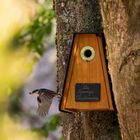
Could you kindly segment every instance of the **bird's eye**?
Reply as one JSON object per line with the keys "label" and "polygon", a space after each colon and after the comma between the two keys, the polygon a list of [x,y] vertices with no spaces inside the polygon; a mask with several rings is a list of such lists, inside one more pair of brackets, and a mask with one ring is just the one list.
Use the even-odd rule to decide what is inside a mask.
{"label": "bird's eye", "polygon": [[37,96],[37,100],[40,104],[41,103],[41,99],[38,97]]}

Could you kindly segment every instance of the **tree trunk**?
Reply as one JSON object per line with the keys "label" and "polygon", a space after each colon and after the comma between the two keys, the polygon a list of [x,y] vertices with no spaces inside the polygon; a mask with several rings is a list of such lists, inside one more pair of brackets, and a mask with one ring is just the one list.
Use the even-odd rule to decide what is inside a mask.
{"label": "tree trunk", "polygon": [[116,105],[117,107],[122,138],[125,140],[140,140],[140,84],[140,0],[105,0],[101,0],[100,2],[103,19],[104,26],[104,30],[107,42],[108,47],[109,67],[109,71],[111,76]]}
{"label": "tree trunk", "polygon": [[[58,70],[57,75],[57,88],[59,93],[62,93],[63,85],[64,78],[67,65],[67,61],[69,56],[72,40],[73,31],[74,32],[87,32],[85,33],[92,32],[102,32],[101,19],[99,5],[98,0],[54,0],[54,8],[56,13],[57,27],[56,39],[57,51],[57,66]],[[81,112],[69,114],[65,113],[61,113],[62,117],[63,125],[63,129],[64,139],[67,140],[120,140],[120,132],[119,130],[117,117],[115,112],[100,111],[100,112],[95,111],[93,112]]]}

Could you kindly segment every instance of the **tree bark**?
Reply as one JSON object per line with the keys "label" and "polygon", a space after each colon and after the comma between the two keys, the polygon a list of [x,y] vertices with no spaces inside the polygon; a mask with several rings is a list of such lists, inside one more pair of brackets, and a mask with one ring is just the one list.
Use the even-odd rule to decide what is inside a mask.
{"label": "tree bark", "polygon": [[105,34],[107,42],[108,47],[109,67],[109,71],[111,76],[116,105],[117,107],[119,120],[121,131],[122,139],[127,140],[140,140],[140,95],[140,58],[140,0],[101,0],[100,2],[103,20]]}
{"label": "tree bark", "polygon": [[[63,85],[64,78],[66,69],[72,41],[72,38],[73,32],[87,32],[85,33],[91,32],[95,33],[100,32],[98,33],[102,32],[101,19],[100,10],[98,0],[54,0],[54,8],[56,13],[57,27],[56,39],[57,51],[57,70],[58,68],[57,77],[57,89],[59,93],[62,93]],[[69,114],[67,113],[61,113],[63,124],[63,129],[64,139],[67,140],[119,140],[121,139],[120,134],[116,112],[108,112],[103,111],[97,112],[98,111],[94,111],[92,112],[81,112]]]}

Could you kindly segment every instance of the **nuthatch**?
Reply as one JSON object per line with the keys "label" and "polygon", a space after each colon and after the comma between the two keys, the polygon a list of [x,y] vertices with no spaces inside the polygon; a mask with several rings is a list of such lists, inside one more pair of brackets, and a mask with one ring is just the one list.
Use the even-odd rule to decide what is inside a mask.
{"label": "nuthatch", "polygon": [[47,114],[48,114],[49,109],[52,103],[53,98],[56,96],[60,97],[62,95],[55,93],[57,92],[51,91],[52,90],[41,88],[43,89],[38,89],[34,90],[28,94],[36,94],[37,96],[38,107],[38,111],[39,115],[44,116]]}

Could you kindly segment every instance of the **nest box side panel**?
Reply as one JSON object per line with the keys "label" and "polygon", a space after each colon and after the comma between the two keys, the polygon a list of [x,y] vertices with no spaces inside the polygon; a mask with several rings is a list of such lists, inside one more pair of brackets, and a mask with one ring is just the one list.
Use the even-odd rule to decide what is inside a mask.
{"label": "nest box side panel", "polygon": [[66,77],[64,86],[63,95],[60,106],[61,111],[62,110],[70,112],[69,111],[69,110],[66,109],[66,104],[68,97],[70,84],[72,75],[72,73],[76,57],[77,47],[76,41],[77,42],[79,40],[79,36],[75,35],[74,34],[73,43],[72,49],[70,57],[69,64]]}
{"label": "nest box side panel", "polygon": [[109,81],[108,77],[107,70],[106,66],[105,61],[103,50],[103,47],[101,37],[97,36],[99,46],[101,59],[102,63],[103,70],[104,74],[104,79],[105,81],[107,94],[109,105],[110,110],[114,110],[112,100],[110,88]]}

